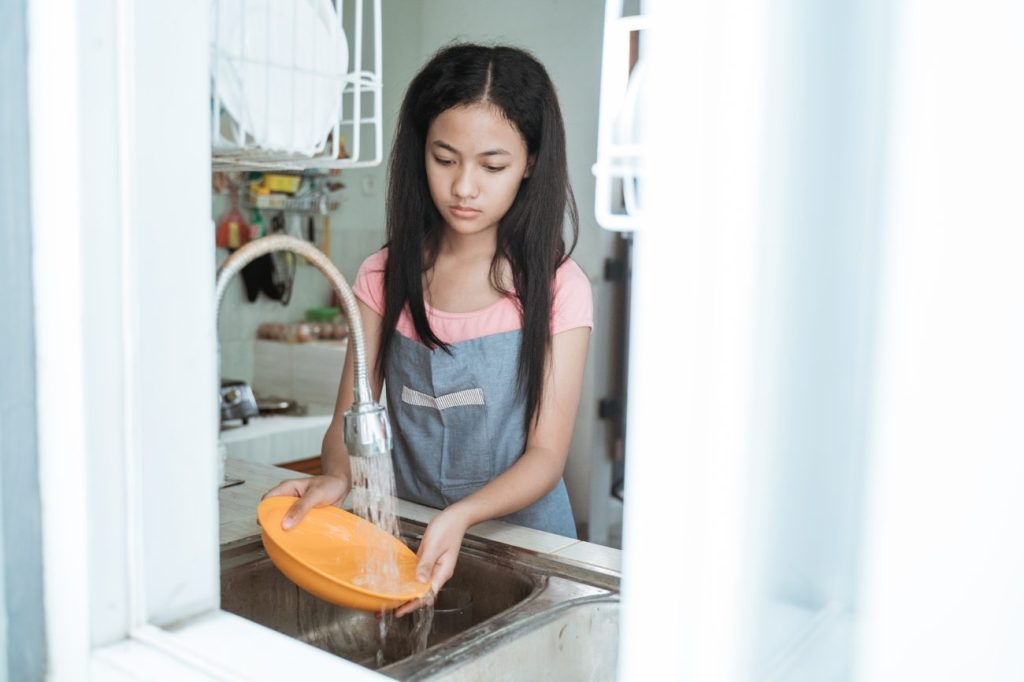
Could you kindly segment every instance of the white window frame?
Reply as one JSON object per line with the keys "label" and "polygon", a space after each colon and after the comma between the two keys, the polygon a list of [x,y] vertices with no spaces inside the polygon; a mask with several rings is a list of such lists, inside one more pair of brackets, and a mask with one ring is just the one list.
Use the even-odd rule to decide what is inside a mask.
{"label": "white window frame", "polygon": [[210,153],[207,1],[149,2],[142,0],[28,0],[30,136],[39,447],[48,679],[279,679],[295,675],[351,680],[383,678],[378,674],[220,610],[216,445],[217,438],[213,248],[210,215]]}

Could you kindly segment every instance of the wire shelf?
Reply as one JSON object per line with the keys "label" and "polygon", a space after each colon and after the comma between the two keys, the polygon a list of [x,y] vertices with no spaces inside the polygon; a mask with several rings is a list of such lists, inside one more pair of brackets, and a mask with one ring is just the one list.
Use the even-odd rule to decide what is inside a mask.
{"label": "wire shelf", "polygon": [[[383,158],[382,119],[382,57],[380,0],[211,0],[211,118],[213,170],[287,170],[356,168],[378,166]],[[365,44],[364,36],[372,36],[372,44]],[[372,59],[363,59],[372,50]]]}
{"label": "wire shelf", "polygon": [[[595,213],[597,221],[603,228],[614,231],[632,231],[640,226],[643,213],[640,188],[643,163],[643,146],[637,121],[637,112],[642,103],[646,69],[640,46],[640,36],[650,25],[649,17],[642,14],[623,16],[623,0],[606,0],[598,136],[597,160],[592,169],[596,179],[595,192]],[[632,52],[636,56],[635,61],[630,59]]]}

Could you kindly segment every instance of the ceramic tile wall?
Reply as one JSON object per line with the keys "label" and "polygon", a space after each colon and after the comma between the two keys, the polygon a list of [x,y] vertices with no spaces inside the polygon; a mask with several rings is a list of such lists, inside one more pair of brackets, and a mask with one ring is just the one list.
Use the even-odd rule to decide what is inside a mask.
{"label": "ceramic tile wall", "polygon": [[[288,306],[261,296],[254,303],[247,300],[242,279],[238,276],[229,285],[222,303],[218,325],[221,361],[221,376],[250,382],[254,380],[256,328],[264,322],[294,322],[303,319],[307,309],[328,304],[331,298],[330,287],[325,278],[313,267],[300,263],[296,270],[296,280]],[[349,182],[340,208],[331,215],[331,259],[351,284],[363,258],[381,246],[383,239],[383,224],[366,220],[367,206],[365,201],[349,201],[348,196],[353,191]],[[216,220],[227,207],[223,197],[214,197],[213,215]],[[218,265],[228,256],[225,249],[217,248]],[[372,229],[360,227],[367,223],[378,226]]]}
{"label": "ceramic tile wall", "polygon": [[340,341],[324,341],[301,344],[290,344],[276,341],[256,340],[255,345],[254,373],[252,383],[253,390],[259,395],[283,397],[295,400],[304,405],[312,412],[330,412],[336,400],[348,342]]}

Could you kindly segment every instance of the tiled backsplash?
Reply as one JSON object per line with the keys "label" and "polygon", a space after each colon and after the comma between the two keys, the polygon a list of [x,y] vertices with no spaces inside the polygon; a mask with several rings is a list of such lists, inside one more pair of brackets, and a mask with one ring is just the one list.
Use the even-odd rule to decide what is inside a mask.
{"label": "tiled backsplash", "polygon": [[[254,382],[256,330],[260,324],[268,322],[293,322],[303,320],[307,309],[327,305],[331,298],[330,285],[320,272],[300,259],[290,301],[287,306],[261,296],[251,304],[246,297],[242,277],[237,275],[225,292],[218,321],[221,373],[222,377]],[[379,197],[367,197],[353,193],[331,217],[331,258],[351,285],[362,259],[380,247],[384,239],[382,208]],[[226,210],[227,202],[224,197],[214,195],[213,216],[215,220]],[[226,249],[217,248],[218,265],[228,256]],[[346,171],[345,182],[353,182],[358,176],[355,171]],[[369,225],[370,229],[355,226]],[[329,402],[333,404],[333,394]]]}
{"label": "tiled backsplash", "polygon": [[[328,304],[330,299],[329,286],[319,272],[306,264],[296,266],[296,277],[290,302],[287,306],[262,296],[251,304],[246,297],[243,283],[240,275],[231,283],[225,293],[221,307],[218,325],[220,348],[221,376],[251,382],[253,378],[254,362],[254,345],[258,326],[266,322],[292,322],[302,320],[307,309]],[[218,249],[218,259],[222,260],[226,255],[225,249]]]}
{"label": "tiled backsplash", "polygon": [[298,344],[264,340],[255,340],[253,388],[256,393],[265,396],[283,397],[295,400],[315,413],[330,412],[336,399],[348,341],[320,341]]}

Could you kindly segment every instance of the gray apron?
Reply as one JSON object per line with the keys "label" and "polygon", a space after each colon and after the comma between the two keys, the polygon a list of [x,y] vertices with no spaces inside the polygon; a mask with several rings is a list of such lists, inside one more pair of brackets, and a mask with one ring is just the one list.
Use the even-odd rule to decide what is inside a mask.
{"label": "gray apron", "polygon": [[[513,465],[526,449],[526,399],[517,388],[517,366],[521,334],[518,330],[450,344],[451,356],[442,349],[431,349],[396,332],[385,368],[387,401],[394,434],[393,456],[398,497],[441,509],[475,492]],[[522,510],[499,519],[527,527],[576,538],[575,525],[564,481],[560,481],[550,493]]]}

